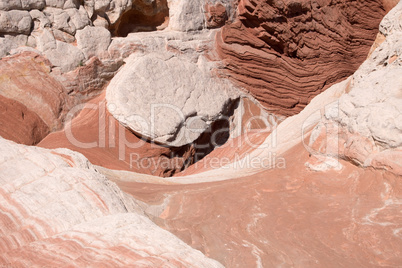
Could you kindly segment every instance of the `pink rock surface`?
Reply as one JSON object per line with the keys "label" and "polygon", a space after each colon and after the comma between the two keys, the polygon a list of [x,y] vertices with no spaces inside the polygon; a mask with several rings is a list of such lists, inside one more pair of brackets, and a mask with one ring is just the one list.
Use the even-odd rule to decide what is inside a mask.
{"label": "pink rock surface", "polygon": [[23,267],[58,267],[106,266],[111,267],[131,265],[138,267],[163,266],[168,267],[223,267],[217,262],[207,258],[199,251],[195,250],[170,233],[160,228],[144,215],[137,201],[123,193],[117,186],[102,175],[80,154],[64,149],[52,151],[40,148],[21,146],[0,137],[0,266]]}
{"label": "pink rock surface", "polygon": [[[26,52],[0,59],[0,211],[0,267],[342,267],[399,267],[402,263],[402,166],[401,84],[402,59],[401,50],[402,2],[389,11],[397,2],[392,0],[352,1],[339,0],[267,1],[251,0],[229,1],[178,0],[144,1],[85,1],[84,21],[109,14],[115,34],[124,35],[130,31],[159,29],[169,6],[172,23],[164,31],[134,34],[126,38],[115,38],[106,52],[106,45],[100,45],[98,53],[106,58],[92,58],[66,73],[35,52]],[[180,54],[193,65],[202,66],[217,58],[216,51],[223,60],[212,73],[222,79],[228,78],[250,91],[236,97],[235,108],[227,123],[217,121],[192,144],[177,148],[169,148],[143,140],[125,128],[106,110],[105,93],[98,95],[130,54],[150,56],[159,51],[163,60]],[[68,32],[83,22],[77,19],[79,2],[45,1],[55,8],[48,14],[72,14]],[[198,147],[228,125],[230,129],[221,145],[200,151]],[[351,74],[365,57],[375,36],[379,19],[388,11],[380,26],[380,31],[367,59],[352,76],[312,98],[331,84]],[[211,79],[199,79],[190,68],[183,68],[167,78],[187,76],[195,80],[194,85],[207,84]],[[148,81],[147,93],[160,93],[161,102],[168,93],[162,78],[160,85]],[[37,14],[33,27],[36,35],[40,26],[46,35],[46,20]],[[186,161],[192,164],[199,151],[204,158],[182,172]],[[36,39],[52,47],[51,36],[41,36]],[[263,109],[249,94],[264,102],[269,111]],[[149,77],[158,77],[160,69],[151,68]],[[64,64],[57,48],[52,48],[59,63]],[[17,144],[4,138],[27,144],[35,144],[41,140],[38,147]],[[56,25],[68,17],[52,18]],[[98,44],[87,45],[89,55]],[[60,46],[76,49],[74,42]],[[238,17],[233,16],[233,8],[238,5]],[[213,105],[213,95],[203,101]],[[215,35],[217,39],[217,52],[212,46]],[[66,114],[68,123],[61,130]],[[132,17],[139,12],[147,17]],[[193,106],[201,101],[196,96]],[[192,115],[205,112],[197,109]],[[135,10],[136,3],[143,11]],[[189,87],[190,97],[195,90]]]}
{"label": "pink rock surface", "polygon": [[180,171],[183,167],[186,160],[190,158],[194,153],[194,149],[190,146],[178,149],[165,147],[143,140],[121,125],[106,109],[106,104],[103,94],[87,103],[79,114],[62,130],[50,134],[39,143],[38,146],[51,149],[56,148],[68,148],[83,154],[94,164],[111,169],[126,170],[158,176],[168,176]]}
{"label": "pink rock surface", "polygon": [[28,145],[34,145],[40,142],[49,132],[49,128],[37,114],[27,109],[25,105],[22,104],[17,101],[6,98],[0,95],[0,136],[7,139],[12,140],[16,142]]}
{"label": "pink rock surface", "polygon": [[171,186],[129,182],[116,180],[120,188],[145,202],[152,204],[162,203],[168,194],[169,198],[164,211],[158,215],[159,224],[208,256],[217,260],[227,267],[376,267],[380,266],[397,267],[402,261],[401,231],[402,187],[400,177],[388,172],[369,169],[361,169],[346,162],[341,162],[344,167],[341,171],[316,172],[308,170],[303,164],[309,159],[308,152],[299,145],[282,156],[286,159],[287,168],[266,170],[254,175],[235,180],[191,185],[179,185]]}

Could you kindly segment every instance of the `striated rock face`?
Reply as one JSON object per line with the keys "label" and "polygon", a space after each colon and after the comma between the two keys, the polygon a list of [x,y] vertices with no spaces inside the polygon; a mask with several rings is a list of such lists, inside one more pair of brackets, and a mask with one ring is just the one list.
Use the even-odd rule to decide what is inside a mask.
{"label": "striated rock face", "polygon": [[[151,0],[14,0],[0,2],[0,173],[0,267],[104,267],[399,267],[402,262],[401,234],[402,226],[402,79],[402,1],[358,0]],[[381,22],[375,43],[370,48],[380,17],[396,5]],[[364,58],[368,58],[353,75],[338,83],[355,70]],[[17,144],[4,138],[31,145]],[[264,110],[258,100],[269,109]]]}
{"label": "striated rock face", "polygon": [[[376,44],[377,47],[360,67],[352,77],[345,94],[336,102],[331,104],[326,107],[325,117],[312,133],[310,144],[315,150],[328,155],[345,158],[363,166],[371,166],[375,163],[376,168],[380,167],[380,162],[376,160],[378,156],[383,162],[383,167],[396,173],[402,175],[402,163],[392,160],[397,154],[401,158],[402,140],[402,55],[401,51],[402,23],[402,3],[400,3],[384,18],[380,26],[380,34],[385,37],[381,44]],[[384,157],[389,154],[391,161],[384,162]],[[327,140],[333,140],[328,145]]]}
{"label": "striated rock face", "polygon": [[365,59],[377,32],[378,25],[384,14],[381,1],[258,1],[240,0],[238,10],[238,21],[224,27],[216,40],[219,53],[224,62],[227,76],[247,90],[269,109],[275,113],[288,116],[300,112],[314,96],[323,91],[329,86],[352,74]]}
{"label": "striated rock face", "polygon": [[50,75],[50,64],[47,59],[34,53],[26,52],[12,57],[8,57],[0,61],[0,95],[10,99],[15,100],[26,106],[27,109],[38,115],[41,120],[47,125],[50,130],[55,130],[61,126],[60,118],[62,117],[63,107],[68,103],[69,99],[62,85]]}
{"label": "striated rock face", "polygon": [[60,266],[71,265],[75,266],[102,265],[119,266],[123,265],[146,266],[162,265],[169,263],[175,267],[222,267],[218,262],[207,258],[200,252],[192,248],[170,233],[158,227],[143,215],[140,205],[132,198],[123,193],[116,185],[97,172],[95,168],[80,154],[64,149],[50,151],[44,149],[19,145],[0,138],[0,234],[0,266]]}

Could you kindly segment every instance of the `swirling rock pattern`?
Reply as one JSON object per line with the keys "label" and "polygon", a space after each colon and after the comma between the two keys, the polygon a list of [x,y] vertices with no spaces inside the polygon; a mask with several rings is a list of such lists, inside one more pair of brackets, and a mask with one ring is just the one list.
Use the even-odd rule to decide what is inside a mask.
{"label": "swirling rock pattern", "polygon": [[193,249],[170,233],[160,228],[144,215],[138,202],[125,194],[113,183],[100,174],[82,155],[65,149],[51,150],[21,145],[0,138],[0,266],[25,267],[40,266],[57,267],[79,267],[91,265],[116,266],[133,265],[137,267],[148,267],[158,265],[169,267],[222,267],[218,262],[207,258],[200,252]]}
{"label": "swirling rock pattern", "polygon": [[238,8],[238,21],[224,27],[217,39],[217,49],[224,62],[227,76],[245,88],[270,110],[282,115],[292,115],[301,111],[313,97],[324,90],[329,86],[351,75],[365,59],[377,32],[379,23],[384,14],[382,2],[377,0],[364,1],[360,0],[350,1],[341,0],[333,1],[328,0],[320,1],[260,1],[240,0]]}

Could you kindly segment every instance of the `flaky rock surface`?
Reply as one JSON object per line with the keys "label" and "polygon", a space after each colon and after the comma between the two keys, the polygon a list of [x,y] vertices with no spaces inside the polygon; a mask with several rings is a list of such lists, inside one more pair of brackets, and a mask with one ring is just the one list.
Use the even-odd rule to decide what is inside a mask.
{"label": "flaky rock surface", "polygon": [[382,1],[303,1],[258,1],[240,0],[238,10],[238,20],[223,28],[217,39],[217,44],[220,55],[224,62],[227,75],[237,83],[245,88],[267,108],[276,113],[288,116],[300,112],[309,102],[316,95],[335,83],[351,75],[365,59],[376,34],[379,23],[384,14],[382,7]]}

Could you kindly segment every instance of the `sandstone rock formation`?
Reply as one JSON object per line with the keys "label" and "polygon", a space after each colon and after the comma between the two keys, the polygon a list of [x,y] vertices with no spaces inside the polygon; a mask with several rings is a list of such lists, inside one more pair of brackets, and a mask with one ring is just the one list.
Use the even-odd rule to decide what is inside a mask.
{"label": "sandstone rock formation", "polygon": [[71,265],[75,266],[104,265],[119,266],[124,265],[145,266],[164,265],[169,262],[172,266],[222,267],[218,262],[207,258],[200,252],[193,249],[170,233],[158,227],[143,214],[140,204],[123,192],[118,187],[103,176],[81,155],[65,149],[50,150],[20,145],[0,138],[0,224],[1,228],[0,245],[0,264],[8,266],[62,266]]}
{"label": "sandstone rock formation", "polygon": [[34,53],[26,52],[12,57],[8,57],[0,61],[0,95],[7,98],[17,101],[24,105],[32,112],[38,115],[43,122],[47,125],[50,130],[55,130],[61,126],[59,119],[62,115],[64,105],[69,102],[68,97],[61,84],[49,74],[51,70],[49,61],[45,58]]}
{"label": "sandstone rock formation", "polygon": [[[402,93],[402,2],[391,0],[349,1],[310,0],[263,1],[235,0],[45,0],[14,0],[0,2],[0,266],[10,267],[74,266],[201,267],[397,267],[401,265],[402,157],[401,97]],[[155,112],[155,106],[167,108]]]}
{"label": "sandstone rock formation", "polygon": [[140,135],[158,143],[179,147],[191,143],[199,137],[213,122],[230,113],[231,104],[239,95],[235,88],[227,81],[214,78],[211,74],[211,68],[206,63],[206,59],[199,57],[197,62],[192,62],[186,57],[173,57],[168,54],[160,54],[150,54],[140,57],[136,56],[128,59],[127,63],[122,69],[112,80],[108,87],[106,96],[109,111],[124,125]]}
{"label": "sandstone rock formation", "polygon": [[[325,117],[312,134],[310,141],[310,146],[322,153],[334,156],[339,156],[350,160],[360,165],[369,166],[378,153],[402,156],[400,152],[402,145],[402,103],[401,99],[402,93],[402,55],[400,50],[402,29],[401,24],[402,20],[399,16],[402,12],[402,4],[400,3],[384,18],[380,26],[380,34],[385,37],[382,43],[376,45],[377,47],[355,73],[348,85],[346,93],[340,97],[339,101],[332,104],[326,108]],[[383,163],[383,168],[402,174],[402,163],[392,162]],[[322,144],[326,139],[321,136],[339,136],[338,141],[331,144]],[[330,148],[334,146],[338,148]],[[381,166],[377,163],[377,167]]]}
{"label": "sandstone rock formation", "polygon": [[63,130],[51,133],[40,142],[38,146],[46,148],[67,148],[82,153],[89,159],[91,163],[111,169],[120,169],[125,170],[158,176],[170,176],[180,171],[193,162],[191,159],[196,152],[192,146],[177,149],[165,147],[151,143],[141,139],[135,135],[118,122],[108,111],[106,107],[106,102],[103,95],[87,103],[73,120],[67,124]]}
{"label": "sandstone rock formation", "polygon": [[288,116],[300,112],[313,97],[335,83],[351,75],[365,59],[376,34],[378,25],[384,14],[381,1],[258,1],[240,0],[238,11],[238,20],[223,28],[217,39],[217,44],[220,55],[225,63],[225,68],[229,77],[239,85],[244,87],[266,107],[275,113]]}
{"label": "sandstone rock formation", "polygon": [[40,142],[49,132],[49,128],[38,115],[30,110],[24,105],[17,101],[6,98],[0,95],[0,136],[7,139],[15,141],[22,144],[30,145],[34,145]]}

